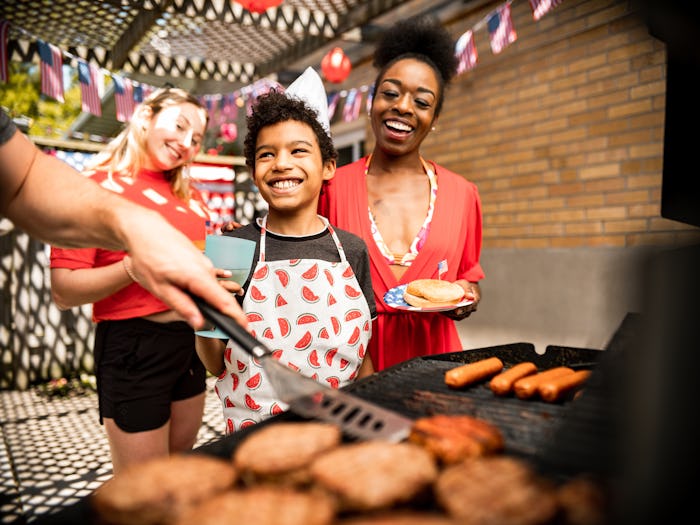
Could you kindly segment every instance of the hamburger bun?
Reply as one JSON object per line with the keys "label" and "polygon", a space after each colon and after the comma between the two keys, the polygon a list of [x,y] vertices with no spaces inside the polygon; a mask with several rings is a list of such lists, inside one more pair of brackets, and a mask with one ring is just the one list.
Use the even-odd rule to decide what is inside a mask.
{"label": "hamburger bun", "polygon": [[409,282],[404,293],[404,299],[409,305],[422,308],[427,308],[444,307],[458,304],[464,299],[465,293],[463,288],[459,285],[455,283],[436,279],[418,279],[413,281]]}

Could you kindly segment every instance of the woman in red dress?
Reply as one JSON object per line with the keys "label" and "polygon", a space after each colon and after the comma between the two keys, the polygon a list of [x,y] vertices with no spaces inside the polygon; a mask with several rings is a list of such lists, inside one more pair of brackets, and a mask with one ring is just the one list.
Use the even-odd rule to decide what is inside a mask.
{"label": "woman in red dress", "polygon": [[[376,370],[380,370],[414,357],[462,350],[462,345],[453,320],[462,320],[475,311],[481,296],[478,282],[485,277],[479,261],[482,241],[482,215],[480,199],[476,186],[467,179],[421,157],[420,147],[426,136],[434,130],[443,104],[445,89],[456,72],[454,44],[448,32],[435,19],[414,17],[397,23],[385,32],[375,51],[374,64],[380,71],[375,81],[370,116],[376,146],[371,154],[337,170],[335,178],[324,188],[319,205],[319,213],[327,217],[333,225],[360,235],[368,245],[371,263],[371,274],[379,318],[368,348]],[[418,278],[438,278],[459,283],[473,303],[447,312],[429,313],[395,309],[384,302],[384,295],[389,290]]]}

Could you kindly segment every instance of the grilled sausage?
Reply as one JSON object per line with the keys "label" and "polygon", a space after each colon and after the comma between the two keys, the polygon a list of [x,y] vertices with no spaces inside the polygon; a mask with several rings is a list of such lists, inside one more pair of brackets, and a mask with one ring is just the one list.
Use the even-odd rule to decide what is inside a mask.
{"label": "grilled sausage", "polygon": [[571,374],[564,375],[559,377],[548,380],[539,384],[538,389],[539,394],[542,399],[548,402],[556,402],[563,398],[568,392],[581,386],[588,378],[591,374],[591,370],[579,370]]}
{"label": "grilled sausage", "polygon": [[415,420],[409,435],[409,441],[420,445],[427,449],[444,464],[453,464],[470,457],[483,456],[502,451],[504,446],[503,436],[498,428],[487,421],[462,414],[437,414],[432,416],[421,417]]}
{"label": "grilled sausage", "polygon": [[489,385],[491,389],[496,395],[503,396],[510,394],[516,381],[526,376],[537,373],[537,368],[535,364],[531,362],[521,362],[502,372],[493,377],[490,382]]}
{"label": "grilled sausage", "polygon": [[472,384],[500,372],[503,368],[503,363],[498,357],[491,357],[456,367],[449,370],[445,373],[445,383],[452,388],[461,388]]}
{"label": "grilled sausage", "polygon": [[528,399],[537,394],[538,385],[547,380],[565,375],[574,373],[574,370],[568,367],[560,366],[540,372],[536,374],[524,377],[516,381],[513,386],[514,392],[519,399]]}

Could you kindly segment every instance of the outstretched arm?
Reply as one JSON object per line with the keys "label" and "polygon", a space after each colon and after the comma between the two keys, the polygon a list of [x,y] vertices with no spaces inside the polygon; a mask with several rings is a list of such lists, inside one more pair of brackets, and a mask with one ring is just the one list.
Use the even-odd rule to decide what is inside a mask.
{"label": "outstretched arm", "polygon": [[[192,242],[157,213],[120,197],[81,175],[67,164],[42,152],[21,132],[15,131],[9,140],[0,145],[0,215],[7,217],[28,234],[45,242],[64,247],[98,247],[129,252],[133,261],[133,271],[139,283],[174,309],[195,328],[203,327],[205,321],[196,306],[183,290],[188,290],[202,298],[246,328],[247,319],[234,297],[217,283],[211,262],[194,246]],[[7,115],[0,110],[0,129],[5,127]]]}

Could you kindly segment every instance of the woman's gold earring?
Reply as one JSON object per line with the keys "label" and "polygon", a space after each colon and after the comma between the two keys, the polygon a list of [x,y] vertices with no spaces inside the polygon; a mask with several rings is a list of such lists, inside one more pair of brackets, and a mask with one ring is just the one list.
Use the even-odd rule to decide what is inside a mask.
{"label": "woman's gold earring", "polygon": [[431,131],[435,131],[436,129],[435,125],[434,127],[433,125],[431,128]]}

